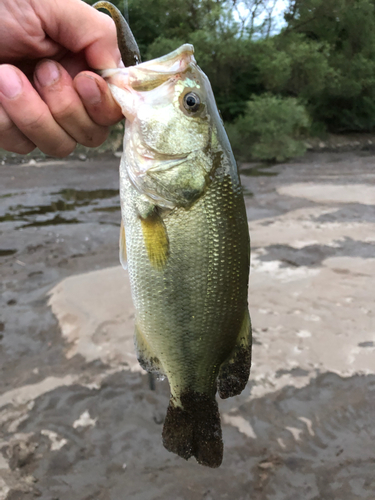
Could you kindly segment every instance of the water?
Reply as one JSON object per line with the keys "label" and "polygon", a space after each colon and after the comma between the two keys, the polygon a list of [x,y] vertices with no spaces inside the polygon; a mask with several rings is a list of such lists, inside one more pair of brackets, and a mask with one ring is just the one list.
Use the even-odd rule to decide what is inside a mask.
{"label": "water", "polygon": [[0,257],[5,256],[7,256],[15,254],[17,251],[17,249],[0,249]]}
{"label": "water", "polygon": [[245,198],[249,198],[254,196],[253,192],[251,191],[246,187],[242,185],[242,189],[243,195]]}
{"label": "water", "polygon": [[241,168],[240,170],[240,174],[244,176],[258,177],[265,176],[276,176],[280,174],[277,172],[271,172],[264,169],[272,168],[276,165],[272,163],[273,164],[257,164],[253,166],[249,166],[245,168]]}
{"label": "water", "polygon": [[83,222],[75,218],[69,219],[62,217],[58,214],[52,219],[50,219],[42,221],[36,221],[20,226],[23,228],[30,227],[47,226],[51,225],[70,224],[75,224]]}
{"label": "water", "polygon": [[91,211],[96,212],[113,212],[122,210],[120,205],[114,205],[116,206],[105,207],[95,208]]}
{"label": "water", "polygon": [[[114,205],[106,206],[101,206],[101,203],[106,200],[110,200],[119,196],[118,190],[112,189],[81,190],[71,189],[64,189],[47,195],[52,199],[49,203],[32,206],[19,204],[8,206],[3,216],[0,216],[0,223],[16,221],[26,222],[25,224],[17,226],[17,229],[21,228],[65,224],[77,224],[83,222],[77,215],[83,213],[81,208],[95,206],[90,212],[115,212],[120,210],[118,199]],[[12,198],[26,193],[6,193],[1,196],[2,199]],[[72,212],[68,216],[67,212]]]}
{"label": "water", "polygon": [[119,191],[112,189],[98,189],[89,191],[87,190],[64,189],[51,195],[60,195],[63,199],[68,201],[72,201],[76,203],[76,205],[88,204],[93,201],[98,200],[112,198],[119,195]]}

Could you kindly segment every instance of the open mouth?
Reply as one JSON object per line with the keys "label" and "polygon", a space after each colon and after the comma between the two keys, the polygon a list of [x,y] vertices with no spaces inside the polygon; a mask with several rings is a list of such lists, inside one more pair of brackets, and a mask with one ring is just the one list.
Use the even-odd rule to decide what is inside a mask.
{"label": "open mouth", "polygon": [[99,72],[102,77],[106,79],[110,79],[109,82],[122,88],[129,87],[138,92],[153,90],[177,75],[186,71],[192,63],[195,63],[193,45],[185,44],[171,53],[154,60],[144,62],[134,66],[107,69]]}

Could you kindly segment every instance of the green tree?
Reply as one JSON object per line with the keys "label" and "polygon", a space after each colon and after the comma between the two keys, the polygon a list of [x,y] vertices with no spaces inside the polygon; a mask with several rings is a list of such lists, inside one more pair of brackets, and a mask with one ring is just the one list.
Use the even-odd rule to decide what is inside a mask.
{"label": "green tree", "polygon": [[238,117],[235,121],[227,126],[227,131],[236,157],[241,160],[253,159],[282,161],[303,154],[306,150],[303,140],[309,132],[310,120],[305,108],[297,99],[289,97],[286,98],[265,94],[261,96],[253,96],[252,100],[247,103],[246,110],[243,116]]}
{"label": "green tree", "polygon": [[[311,44],[320,44],[320,51],[324,56],[329,67],[323,88],[316,92],[308,89],[307,96],[314,119],[323,122],[333,131],[369,131],[375,129],[375,0],[293,0],[286,15],[288,26],[279,37],[288,40],[298,35]],[[289,91],[290,87],[286,86],[284,90]],[[300,72],[306,67],[302,64]]]}
{"label": "green tree", "polygon": [[[375,130],[375,0],[291,0],[285,15],[286,26],[276,35],[273,17],[274,0],[241,0],[248,10],[242,9],[238,0],[129,0],[129,12],[130,24],[141,50],[143,60],[161,56],[185,43],[193,43],[197,61],[210,79],[218,105],[224,119],[228,123],[234,122],[236,132],[246,134],[248,129],[250,108],[267,122],[267,115],[277,122],[278,132],[287,144],[286,137],[295,138],[295,129],[291,128],[290,112],[300,117],[308,112],[313,122],[312,129],[319,130],[326,128],[334,132]],[[284,113],[289,113],[287,121],[274,119]],[[260,108],[268,110],[263,116],[260,112]],[[121,0],[114,0],[121,9]],[[263,130],[263,123],[258,123],[259,130]],[[233,19],[235,10],[239,19]],[[255,96],[263,97],[260,102]],[[256,126],[254,119],[251,126]],[[287,102],[291,107],[289,112]]]}

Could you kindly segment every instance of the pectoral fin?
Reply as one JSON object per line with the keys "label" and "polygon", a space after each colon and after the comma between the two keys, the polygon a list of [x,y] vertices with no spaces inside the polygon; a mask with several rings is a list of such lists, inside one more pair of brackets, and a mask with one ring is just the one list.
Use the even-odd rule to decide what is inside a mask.
{"label": "pectoral fin", "polygon": [[155,211],[146,218],[141,218],[141,223],[144,241],[149,259],[150,263],[155,269],[159,270],[163,269],[167,261],[169,253],[169,242],[167,232],[163,221],[159,214]]}
{"label": "pectoral fin", "polygon": [[120,231],[119,244],[119,259],[122,266],[126,271],[127,269],[127,256],[126,245],[125,230],[122,220],[121,223]]}

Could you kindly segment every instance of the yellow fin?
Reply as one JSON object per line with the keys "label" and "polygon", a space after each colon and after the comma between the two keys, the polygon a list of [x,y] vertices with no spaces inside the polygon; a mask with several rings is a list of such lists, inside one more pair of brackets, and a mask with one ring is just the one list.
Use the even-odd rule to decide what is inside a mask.
{"label": "yellow fin", "polygon": [[153,267],[158,270],[162,270],[167,261],[169,252],[169,242],[165,226],[160,216],[155,212],[154,212],[146,218],[141,220],[144,241],[150,262]]}
{"label": "yellow fin", "polygon": [[121,221],[120,233],[119,242],[119,259],[122,266],[126,271],[127,268],[127,257],[126,246],[125,229],[122,220]]}

